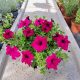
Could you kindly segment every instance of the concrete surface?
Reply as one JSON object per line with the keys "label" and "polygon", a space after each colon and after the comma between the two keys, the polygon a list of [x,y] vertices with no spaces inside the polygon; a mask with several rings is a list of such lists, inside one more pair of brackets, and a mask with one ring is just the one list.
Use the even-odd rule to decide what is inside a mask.
{"label": "concrete surface", "polygon": [[[22,18],[25,18],[25,16],[30,15],[31,18],[34,19],[34,16],[38,15],[39,16],[45,16],[49,19],[52,18],[59,24],[60,24],[61,29],[68,35],[71,42],[71,45],[69,49],[71,51],[67,54],[69,55],[69,59],[67,63],[64,63],[64,62],[59,65],[59,70],[55,71],[51,70],[47,71],[45,75],[43,75],[39,73],[39,69],[37,69],[35,70],[27,65],[23,64],[18,60],[16,61],[12,61],[9,57],[7,64],[2,80],[80,80],[80,73],[79,75],[80,68],[79,63],[80,65],[80,52],[79,52],[80,50],[72,35],[72,34],[64,20],[55,2],[55,0],[28,0],[28,6],[27,4],[25,12]],[[1,54],[4,53],[4,54],[6,53],[2,50]],[[12,31],[14,28],[13,26]]]}

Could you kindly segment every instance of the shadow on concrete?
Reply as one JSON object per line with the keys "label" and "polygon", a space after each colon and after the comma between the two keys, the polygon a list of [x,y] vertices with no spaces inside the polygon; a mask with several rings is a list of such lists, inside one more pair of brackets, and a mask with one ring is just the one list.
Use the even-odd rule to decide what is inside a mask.
{"label": "shadow on concrete", "polygon": [[34,7],[35,6],[39,8],[47,9],[51,8],[50,4],[49,3],[45,4],[47,3],[34,3]]}
{"label": "shadow on concrete", "polygon": [[[49,19],[54,18],[56,17],[56,14],[54,13],[49,12],[47,11],[48,12],[39,11],[36,11],[32,12],[26,12],[24,15],[24,19],[26,15],[27,16],[30,16],[30,18],[34,19],[35,16],[39,16],[40,17],[45,16]],[[54,14],[55,16],[53,16]]]}

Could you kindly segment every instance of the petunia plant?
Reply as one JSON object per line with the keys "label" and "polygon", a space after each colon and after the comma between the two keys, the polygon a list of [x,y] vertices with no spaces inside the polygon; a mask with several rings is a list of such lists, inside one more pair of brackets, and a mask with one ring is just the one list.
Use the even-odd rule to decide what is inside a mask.
{"label": "petunia plant", "polygon": [[20,21],[18,25],[18,29],[17,32],[13,33],[12,31],[8,29],[3,33],[4,43],[6,43],[7,44],[6,49],[6,54],[11,56],[13,60],[15,60],[20,57],[21,58],[21,62],[33,67],[34,68],[40,67],[39,68],[42,73],[45,73],[47,69],[51,69],[56,70],[58,69],[60,63],[68,58],[68,54],[67,53],[70,42],[68,39],[68,36],[64,34],[65,33],[61,31],[59,25],[55,23],[52,19],[50,20],[49,20],[42,18],[38,18],[33,21],[28,17],[30,16],[26,17],[26,19]]}

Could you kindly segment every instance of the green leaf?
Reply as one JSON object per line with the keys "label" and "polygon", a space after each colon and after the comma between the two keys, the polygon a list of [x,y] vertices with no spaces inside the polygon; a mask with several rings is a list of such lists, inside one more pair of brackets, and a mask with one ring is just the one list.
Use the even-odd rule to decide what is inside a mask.
{"label": "green leaf", "polygon": [[4,29],[0,28],[0,42],[2,42],[4,40],[3,35],[3,30]]}
{"label": "green leaf", "polygon": [[46,67],[44,66],[40,68],[40,73],[45,74],[46,72]]}
{"label": "green leaf", "polygon": [[64,53],[60,51],[59,51],[55,54],[57,54],[57,57],[64,59],[62,60],[67,60],[68,58],[68,54],[66,53]]}
{"label": "green leaf", "polygon": [[34,29],[36,27],[32,24],[31,23],[30,28]]}
{"label": "green leaf", "polygon": [[35,59],[37,64],[40,68],[40,70],[43,74],[45,72],[46,66],[45,57],[43,57],[43,53],[37,53],[36,51],[35,55]]}
{"label": "green leaf", "polygon": [[23,32],[21,27],[19,30],[18,28],[18,32],[17,30],[16,35],[20,37],[21,36],[23,35]]}

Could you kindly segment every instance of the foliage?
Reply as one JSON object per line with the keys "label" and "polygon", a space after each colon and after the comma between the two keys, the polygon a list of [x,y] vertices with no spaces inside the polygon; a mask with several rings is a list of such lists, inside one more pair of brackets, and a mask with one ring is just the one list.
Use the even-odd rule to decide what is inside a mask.
{"label": "foliage", "polygon": [[61,0],[63,5],[65,9],[65,11],[68,16],[71,16],[76,9],[78,8],[78,4],[79,4],[78,0],[66,0],[68,1],[64,0]]}
{"label": "foliage", "polygon": [[25,0],[17,0],[17,2],[21,2],[21,3]]}
{"label": "foliage", "polygon": [[18,9],[17,7],[18,3],[16,0],[8,0],[8,3],[11,9],[11,11],[14,11]]}
{"label": "foliage", "polygon": [[3,30],[0,26],[0,42],[2,42],[4,40],[3,35]]}
{"label": "foliage", "polygon": [[[6,0],[0,0],[0,13],[4,13],[12,11],[11,10],[9,6],[9,5]],[[5,5],[5,6],[4,7],[4,5]]]}
{"label": "foliage", "polygon": [[8,13],[4,15],[3,18],[3,23],[2,28],[5,29],[11,28],[13,21],[14,21],[13,16],[11,13]]}
{"label": "foliage", "polygon": [[13,21],[14,21],[13,16],[11,13],[8,13],[4,15],[2,21],[3,22],[1,26],[0,24],[0,42],[3,42],[3,33],[5,29],[7,29],[11,28]]}
{"label": "foliage", "polygon": [[80,8],[79,8],[76,14],[75,22],[79,24],[80,24]]}
{"label": "foliage", "polygon": [[78,0],[78,8],[80,8],[80,0]]}
{"label": "foliage", "polygon": [[13,16],[11,13],[6,13],[8,14],[4,15],[3,24],[2,26],[4,30],[5,29],[11,28],[13,21],[14,21]]}
{"label": "foliage", "polygon": [[8,12],[10,12],[17,9],[17,4],[19,3],[15,0],[0,0],[0,13],[4,14]]}
{"label": "foliage", "polygon": [[2,19],[2,14],[0,14],[0,22]]}

